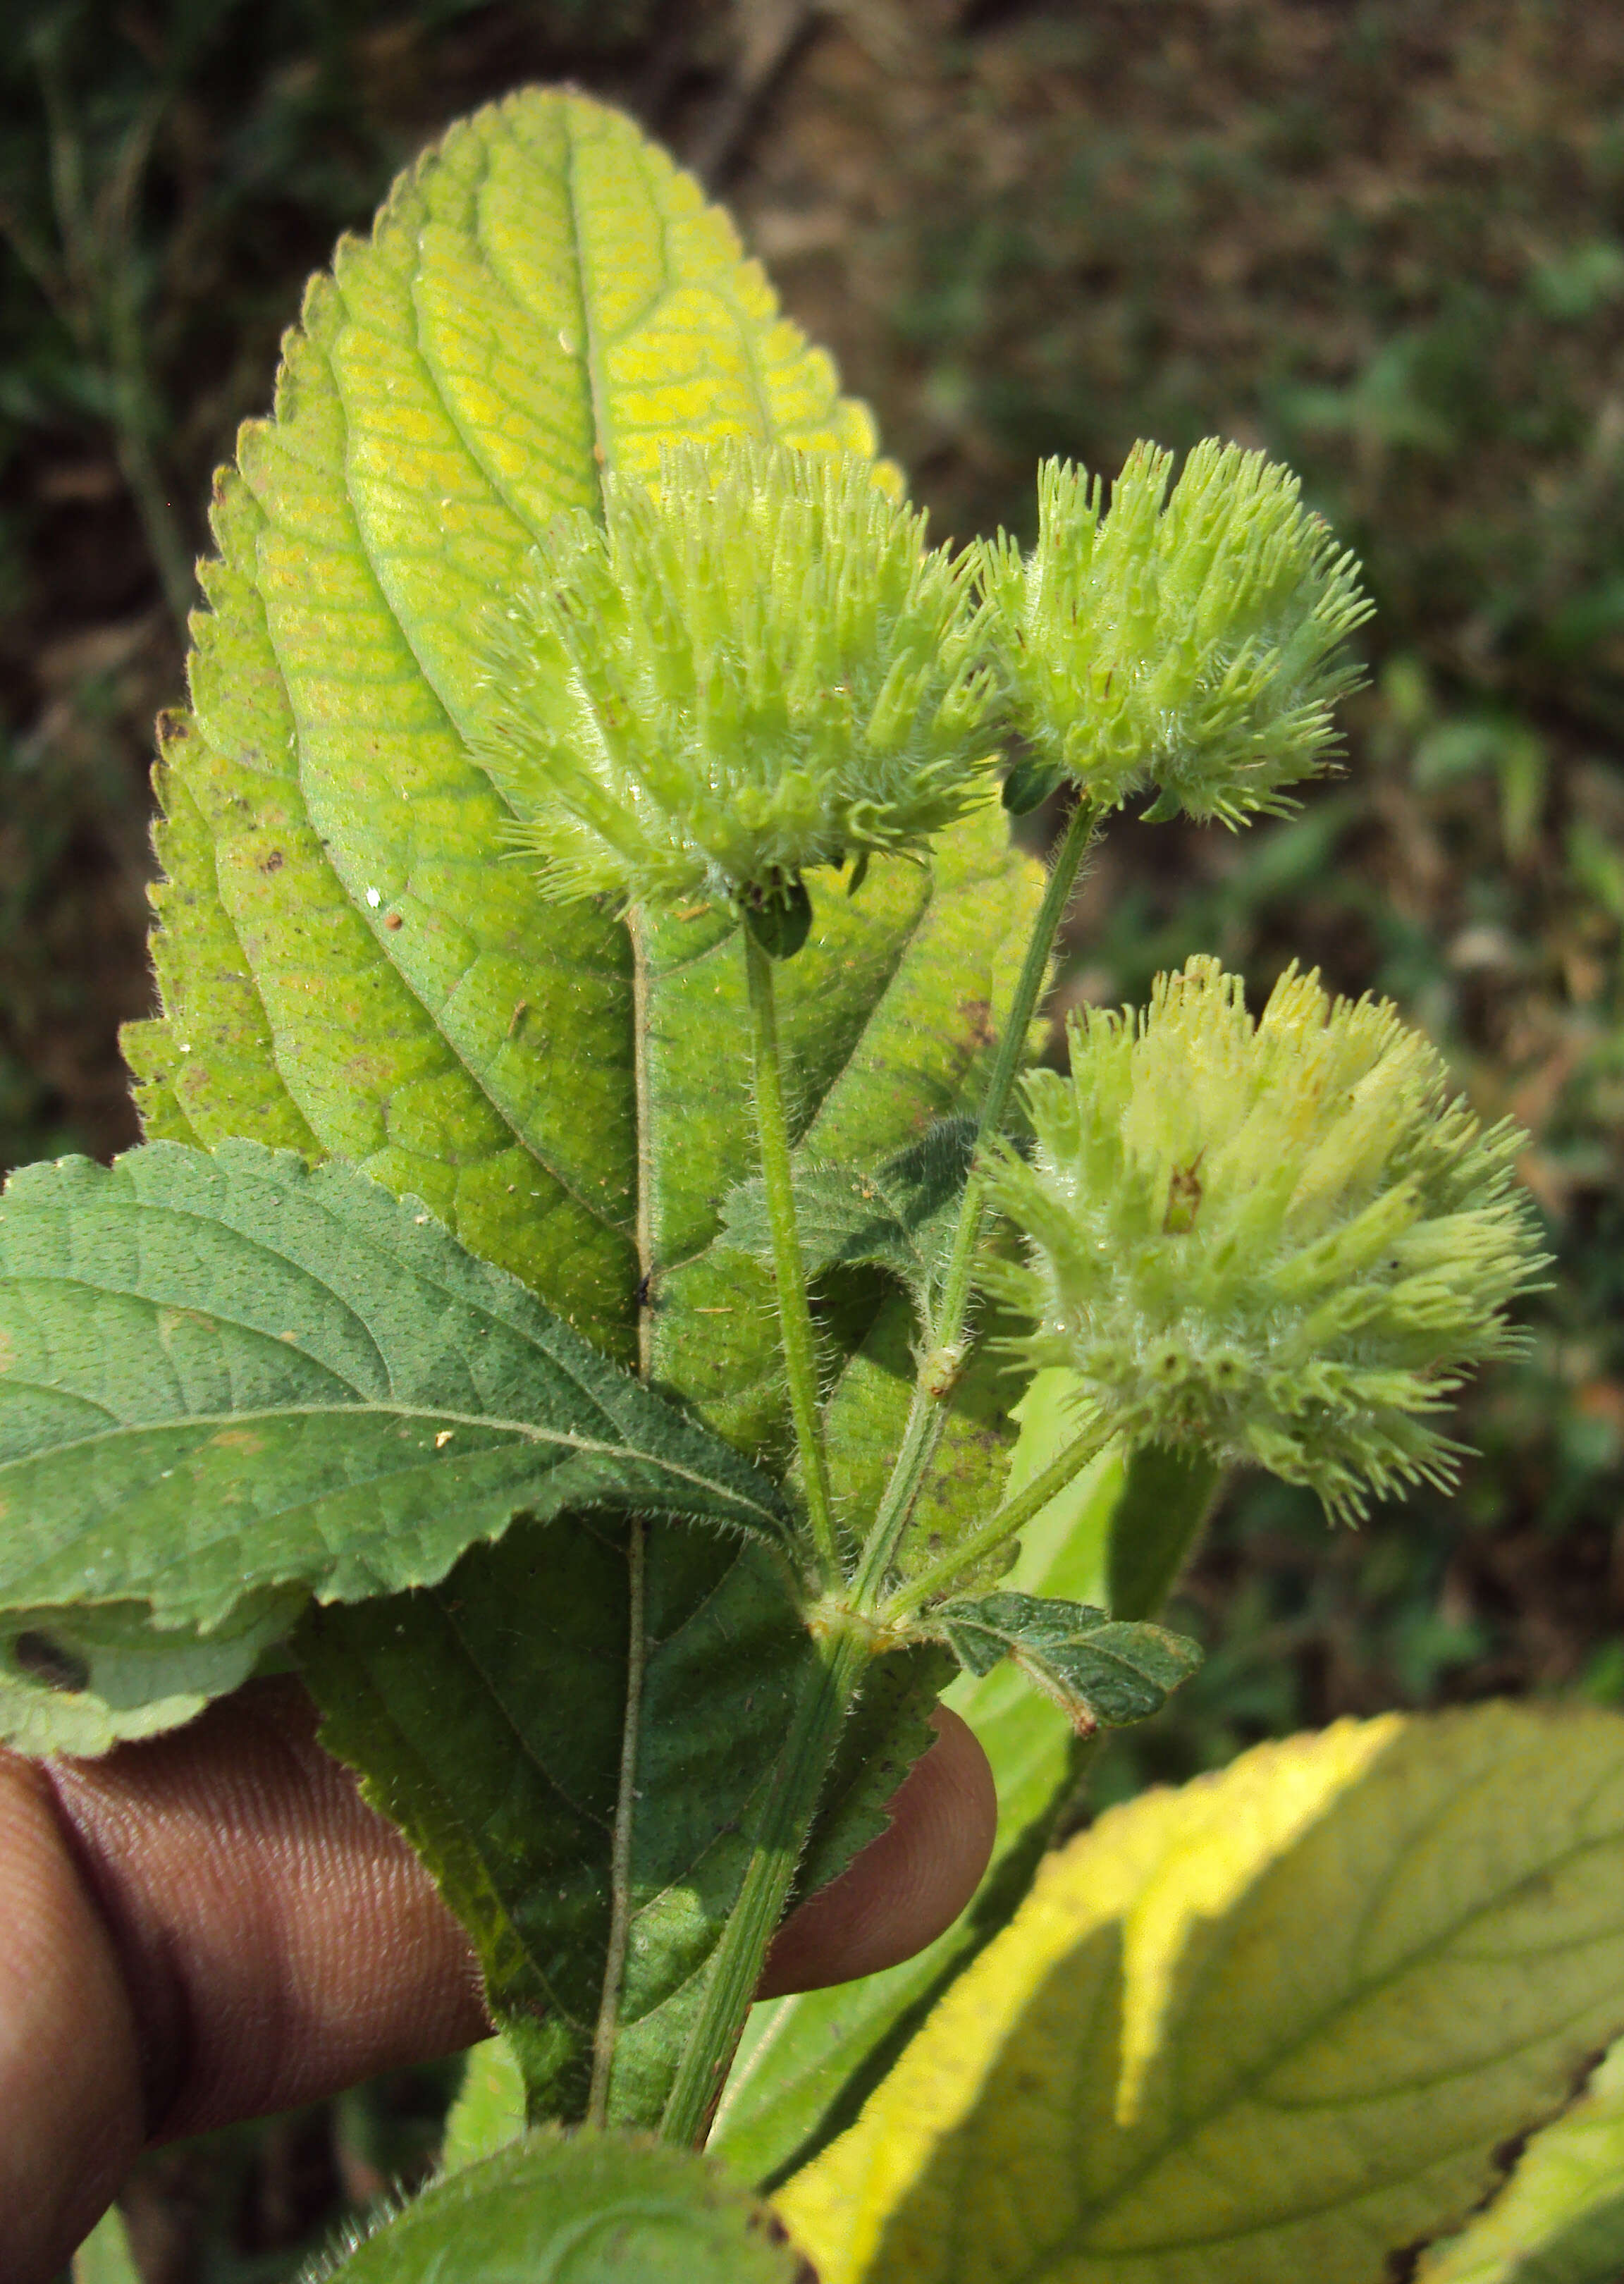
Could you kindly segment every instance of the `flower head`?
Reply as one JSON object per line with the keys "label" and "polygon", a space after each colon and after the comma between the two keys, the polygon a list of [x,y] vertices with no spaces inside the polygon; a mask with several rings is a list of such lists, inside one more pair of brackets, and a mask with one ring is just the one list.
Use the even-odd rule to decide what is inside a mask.
{"label": "flower head", "polygon": [[1024,1262],[991,1265],[986,1281],[1035,1322],[1020,1346],[1032,1363],[1074,1371],[1083,1421],[1140,1443],[1197,1446],[1222,1463],[1251,1463],[1316,1490],[1331,1514],[1355,1514],[1404,1480],[1448,1481],[1458,1452],[1428,1421],[1472,1365],[1515,1344],[1503,1311],[1542,1265],[1511,1162],[1521,1137],[1508,1124],[1485,1133],[1461,1100],[1449,1101],[1440,1057],[1386,1003],[1331,1001],[1314,976],[1287,971],[1254,1025],[1238,980],[1206,957],[1159,981],[1144,1014],[1086,1012],[1073,1021],[1071,1076],[1038,1071],[1026,1083],[1035,1141],[1029,1162],[1006,1151],[994,1173],[992,1196],[1025,1237]]}
{"label": "flower head", "polygon": [[1232,825],[1291,806],[1284,789],[1323,769],[1334,748],[1333,706],[1361,677],[1336,656],[1343,639],[1370,614],[1355,561],[1300,502],[1298,479],[1264,456],[1207,440],[1192,451],[1168,496],[1173,454],[1136,443],[1103,508],[1100,480],[1053,459],[1039,470],[1039,539],[1027,558],[1005,535],[979,551],[982,585],[995,606],[991,625],[1014,723],[1031,751],[1023,772],[1036,795],[1067,778],[1104,810],[1155,786],[1159,796],[1148,815],[1216,818]]}
{"label": "flower head", "polygon": [[518,811],[515,842],[538,857],[543,884],[559,896],[607,896],[622,903],[718,899],[746,907],[792,895],[807,868],[918,850],[987,794],[995,741],[995,681],[980,661],[980,615],[968,563],[924,548],[924,518],[887,497],[867,460],[737,442],[709,450],[690,446],[666,452],[656,486],[610,477],[602,526],[582,513],[556,528],[499,629],[483,757]]}

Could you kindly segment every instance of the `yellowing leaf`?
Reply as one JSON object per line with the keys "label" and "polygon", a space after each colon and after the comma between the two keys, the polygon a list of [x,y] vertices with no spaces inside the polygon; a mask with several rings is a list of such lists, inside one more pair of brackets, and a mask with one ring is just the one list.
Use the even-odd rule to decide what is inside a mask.
{"label": "yellowing leaf", "polygon": [[1532,2137],[1503,2192],[1458,2235],[1433,2248],[1417,2271],[1417,2284],[1616,2284],[1624,2272],[1624,2044],[1615,2045],[1589,2081],[1582,2095],[1565,2115]]}
{"label": "yellowing leaf", "polygon": [[1050,1861],[1027,1903],[938,2007],[848,2134],[787,2186],[780,2209],[829,2284],[1380,2284],[1388,2254],[1456,2226],[1495,2182],[1496,2147],[1560,2105],[1584,2059],[1624,2024],[1624,1721],[1603,1713],[1494,1707],[1426,1718],[1387,1717],[1260,1748],[1219,1776],[1130,1803]]}
{"label": "yellowing leaf", "polygon": [[[546,903],[525,865],[504,860],[505,803],[469,752],[485,661],[480,630],[559,512],[596,503],[602,469],[651,471],[672,436],[747,433],[813,450],[873,450],[870,416],[838,392],[832,365],[785,320],[724,215],[623,116],[574,94],[529,90],[459,123],[394,188],[369,239],[347,241],[286,340],[273,418],[244,427],[237,470],[222,476],[191,672],[192,708],[166,735],[157,958],[167,1021],[131,1038],[158,1130],[210,1144],[235,1133],[349,1158],[395,1191],[420,1194],[473,1251],[512,1271],[610,1352],[633,1361],[639,1262],[636,960],[626,929],[589,910]],[[881,971],[847,1021],[859,1028],[917,923],[917,873],[866,915]],[[645,1074],[644,1124],[663,1117],[660,1073]],[[642,1201],[644,1238],[661,1201]]]}

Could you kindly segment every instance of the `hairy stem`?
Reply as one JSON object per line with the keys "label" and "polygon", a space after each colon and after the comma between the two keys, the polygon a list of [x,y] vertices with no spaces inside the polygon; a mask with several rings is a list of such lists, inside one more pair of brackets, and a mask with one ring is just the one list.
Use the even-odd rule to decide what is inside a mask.
{"label": "hairy stem", "polygon": [[739,931],[746,956],[753,1030],[756,1112],[790,1403],[809,1525],[825,1587],[839,1585],[841,1572],[820,1413],[816,1347],[793,1201],[791,1155],[777,1027],[772,959],[746,927]]}
{"label": "hairy stem", "polygon": [[968,1569],[1034,1518],[1100,1453],[1110,1438],[1108,1430],[1081,1434],[1016,1496],[981,1526],[954,1545],[942,1558],[886,1600],[878,1614],[883,1623],[895,1624],[954,1584]]}
{"label": "hairy stem", "polygon": [[867,1637],[854,1630],[828,1634],[819,1642],[820,1656],[800,1693],[783,1755],[774,1773],[767,1812],[739,1894],[712,1959],[700,2011],[688,2038],[660,2126],[662,2139],[695,2147],[703,2143],[773,1937],[777,1931],[849,1709],[872,1654]]}
{"label": "hairy stem", "polygon": [[855,1582],[858,1607],[871,1609],[880,1593],[942,1432],[955,1367],[961,1357],[975,1256],[984,1222],[986,1176],[980,1142],[1001,1130],[1026,1052],[1028,1033],[1047,982],[1053,946],[1082,861],[1097,829],[1099,813],[1085,797],[1074,808],[1050,871],[1046,889],[992,1066],[978,1122],[978,1146],[964,1194],[941,1294],[930,1328],[928,1352],[922,1363],[901,1449],[865,1545]]}
{"label": "hairy stem", "polygon": [[646,1522],[636,1517],[629,1524],[628,1540],[629,1596],[628,1682],[612,1848],[610,1895],[611,1918],[594,2045],[586,2122],[600,2128],[606,2124],[618,2032],[631,1916],[631,1878],[638,1747],[641,1734],[643,1687],[646,1658]]}

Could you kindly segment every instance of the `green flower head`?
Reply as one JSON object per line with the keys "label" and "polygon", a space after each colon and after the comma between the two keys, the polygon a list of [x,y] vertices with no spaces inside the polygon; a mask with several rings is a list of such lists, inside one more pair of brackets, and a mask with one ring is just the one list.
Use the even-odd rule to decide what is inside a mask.
{"label": "green flower head", "polygon": [[914,854],[990,791],[995,744],[995,681],[980,660],[980,621],[969,564],[924,548],[924,517],[889,497],[863,458],[735,443],[668,451],[656,486],[610,477],[602,525],[582,513],[557,526],[498,630],[482,756],[516,809],[515,843],[533,854],[552,894],[668,904],[716,899],[746,908],[792,896],[807,868],[856,862],[852,886],[874,853]]}
{"label": "green flower head", "polygon": [[1027,558],[1005,535],[979,549],[981,582],[995,608],[990,627],[1014,725],[1030,749],[1005,798],[1024,809],[1066,778],[1105,810],[1156,787],[1152,818],[1184,813],[1235,825],[1291,807],[1285,789],[1323,769],[1334,752],[1333,706],[1361,677],[1337,656],[1343,639],[1370,614],[1355,561],[1300,501],[1297,478],[1263,456],[1208,440],[1192,450],[1169,497],[1173,454],[1136,443],[1103,510],[1101,483],[1072,465],[1050,460],[1039,470],[1039,539]]}
{"label": "green flower head", "polygon": [[1024,1236],[1024,1261],[989,1265],[986,1282],[1035,1323],[1020,1347],[1031,1363],[1074,1372],[1082,1425],[1144,1443],[1198,1447],[1222,1464],[1253,1464],[1315,1490],[1333,1515],[1355,1514],[1405,1480],[1449,1481],[1459,1451],[1428,1422],[1471,1365],[1516,1344],[1503,1310],[1542,1264],[1511,1163],[1521,1137],[1508,1124],[1485,1133],[1461,1100],[1449,1100],[1440,1057],[1386,1003],[1331,1001],[1313,976],[1287,971],[1254,1025],[1238,980],[1205,957],[1159,982],[1144,1014],[1084,1013],[1071,1024],[1072,1076],[1037,1072],[1026,1083],[1035,1139],[1030,1162],[1004,1151],[993,1175],[993,1199]]}

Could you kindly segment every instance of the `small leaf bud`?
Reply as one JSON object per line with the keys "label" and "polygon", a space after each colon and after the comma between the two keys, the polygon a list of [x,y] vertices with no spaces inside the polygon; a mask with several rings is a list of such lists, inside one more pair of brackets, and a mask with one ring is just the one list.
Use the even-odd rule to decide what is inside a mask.
{"label": "small leaf bud", "polygon": [[1071,464],[1050,460],[1039,470],[1039,539],[1027,557],[1005,534],[976,550],[980,580],[993,609],[988,638],[1004,684],[1011,722],[1029,749],[1011,805],[1029,806],[1029,791],[1069,777],[1102,810],[1156,787],[1152,820],[1178,814],[1233,825],[1292,807],[1285,789],[1324,769],[1334,752],[1333,705],[1362,678],[1336,655],[1345,637],[1370,614],[1355,561],[1300,500],[1298,479],[1264,456],[1208,440],[1192,450],[1169,497],[1173,454],[1136,443],[1104,506],[1101,483]]}
{"label": "small leaf bud", "polygon": [[656,485],[609,477],[602,526],[583,513],[556,526],[496,632],[481,757],[515,810],[514,844],[534,854],[552,894],[674,905],[716,898],[750,914],[759,933],[785,957],[805,934],[804,870],[852,862],[854,885],[873,854],[914,854],[991,792],[997,693],[980,653],[982,620],[968,559],[923,548],[925,519],[880,489],[872,465],[855,456],[805,453],[738,442],[667,450]]}
{"label": "small leaf bud", "polygon": [[1072,1075],[1036,1072],[1025,1083],[1035,1144],[1029,1162],[1002,1149],[989,1193],[1026,1239],[1024,1262],[988,1263],[984,1281],[1035,1324],[1017,1345],[1034,1366],[1062,1365],[1076,1374],[1079,1429],[1204,1451],[1220,1464],[1253,1464],[1315,1490],[1332,1515],[1354,1515],[1403,1482],[1452,1480],[1459,1451],[1428,1422],[1471,1365],[1517,1345],[1503,1310],[1542,1266],[1511,1163],[1522,1138],[1508,1122],[1485,1133],[1463,1101],[1448,1099],[1441,1058],[1386,1003],[1331,1001],[1314,975],[1287,971],[1254,1025],[1238,980],[1207,957],[1159,980],[1146,1013],[1084,1011],[1071,1022]]}

